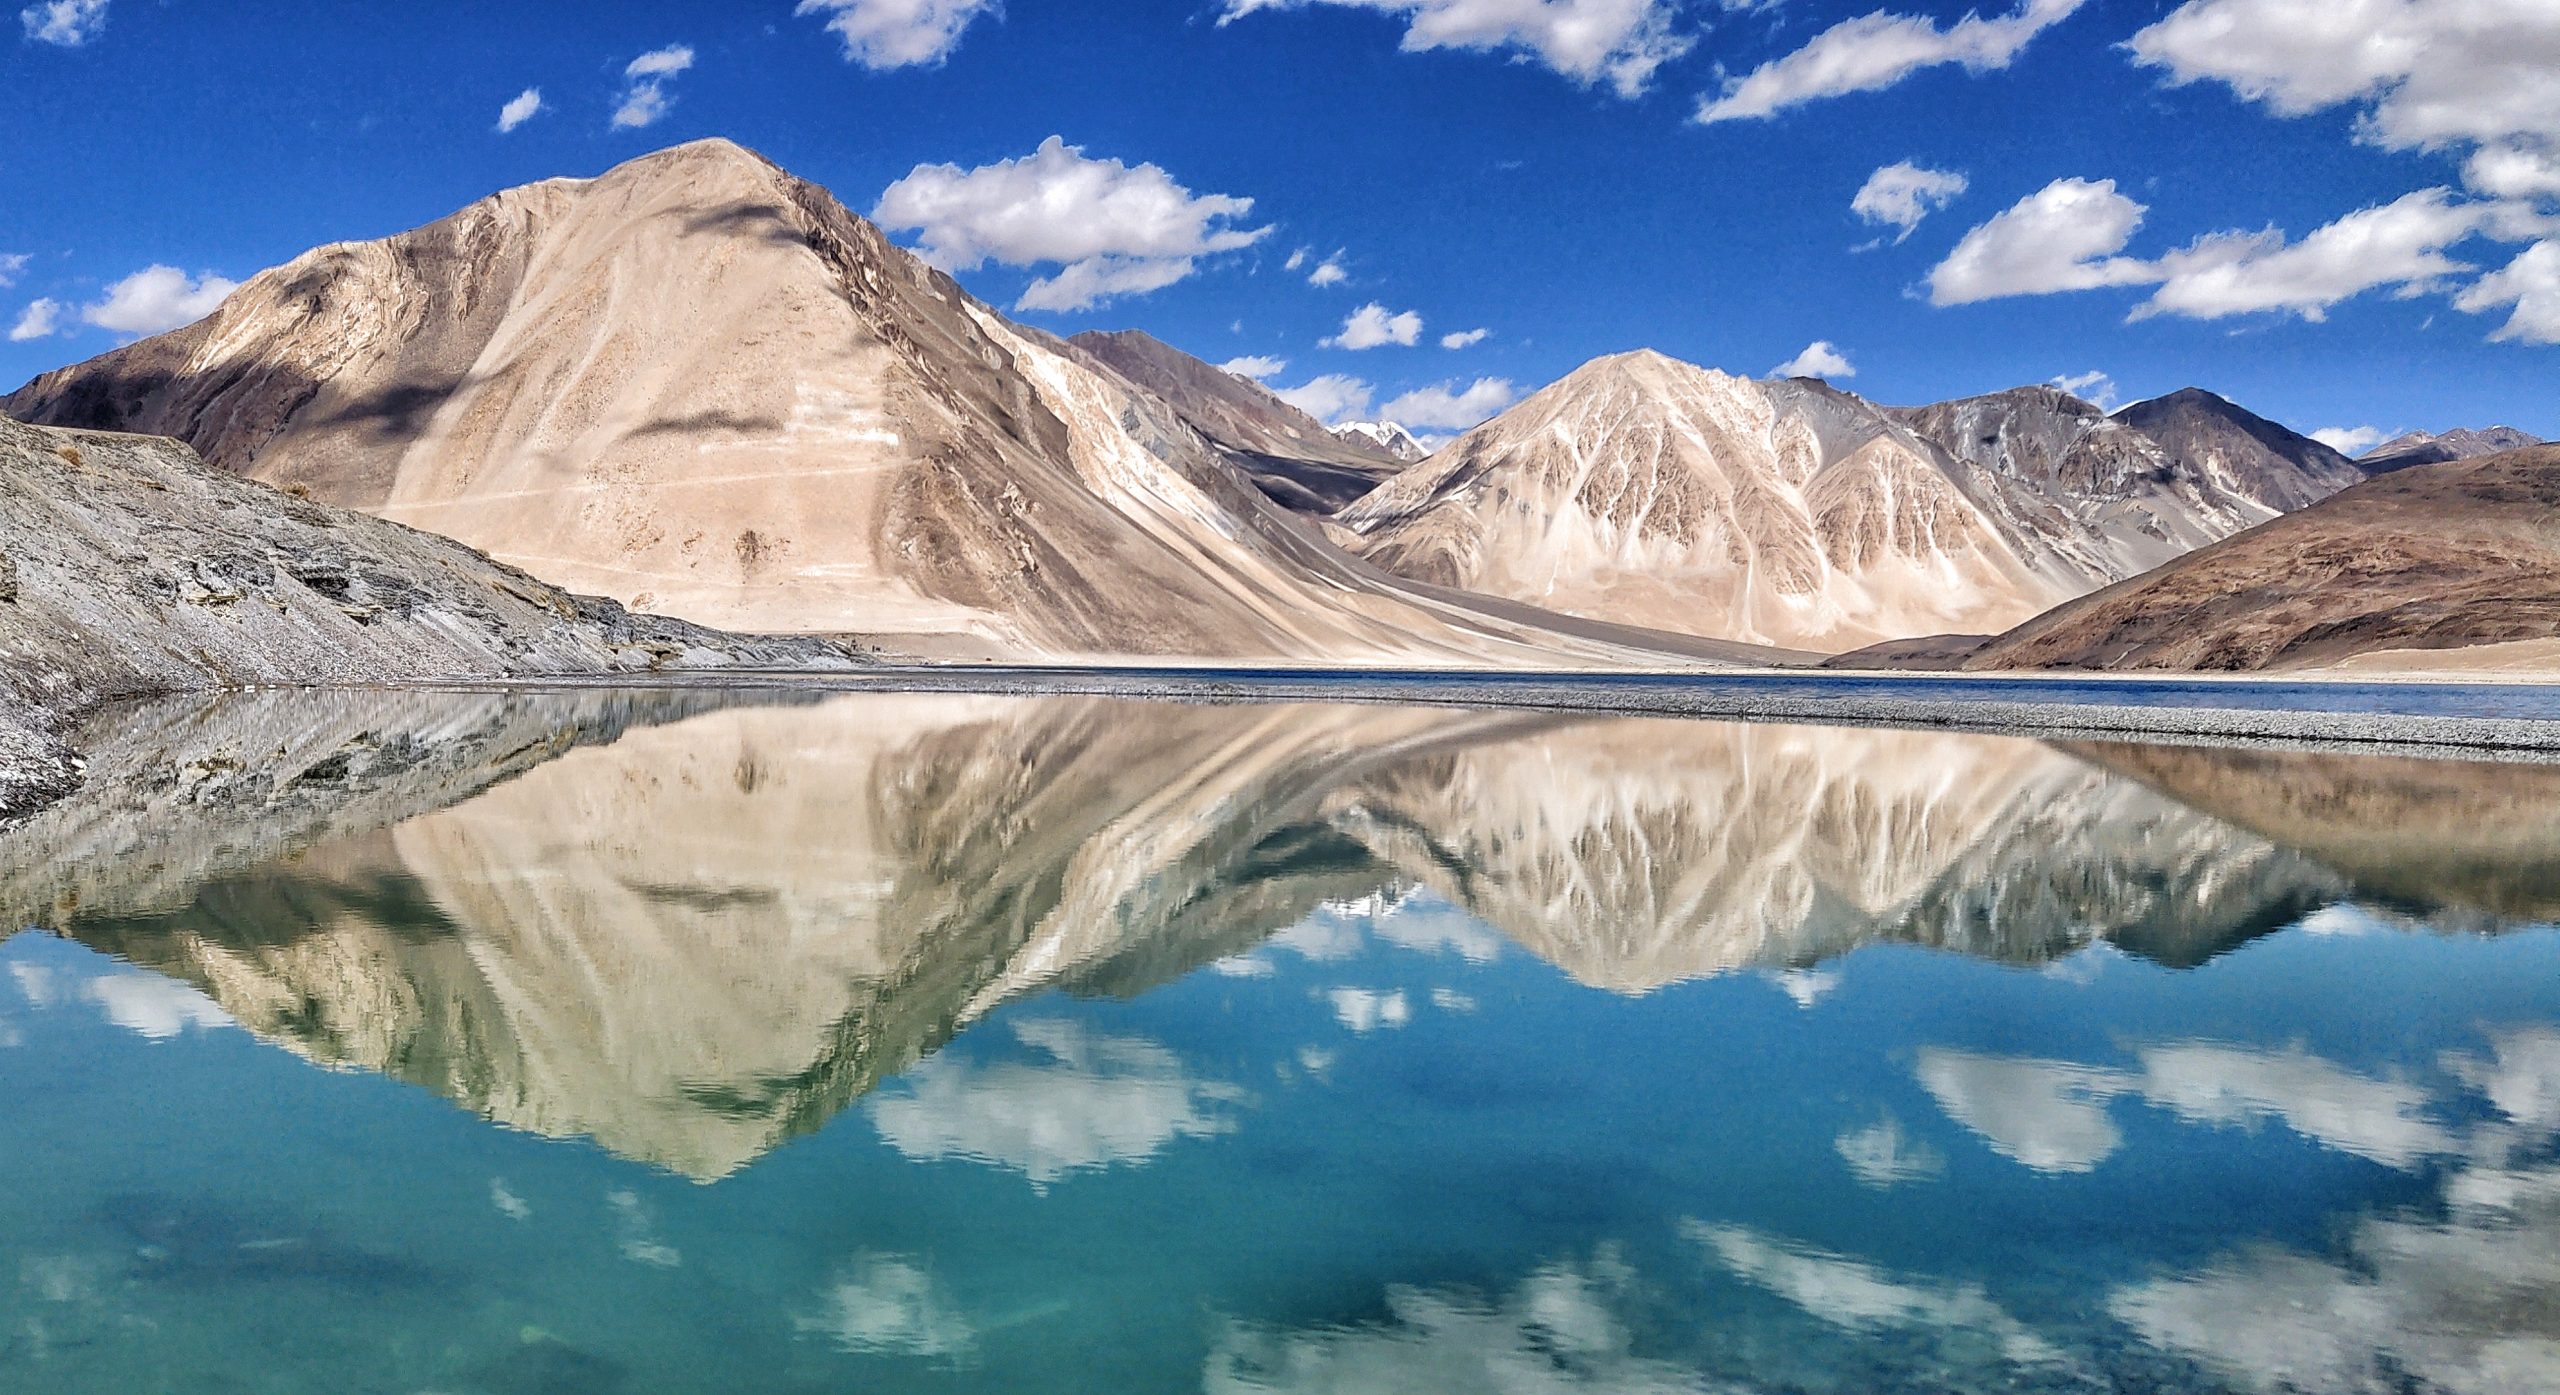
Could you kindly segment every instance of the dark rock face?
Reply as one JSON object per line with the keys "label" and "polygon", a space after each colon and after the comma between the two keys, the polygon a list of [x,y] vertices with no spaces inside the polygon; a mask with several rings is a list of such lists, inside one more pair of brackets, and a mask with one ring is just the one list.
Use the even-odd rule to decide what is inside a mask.
{"label": "dark rock face", "polygon": [[2190,388],[2123,408],[2113,419],[2143,433],[2192,471],[2281,514],[2306,506],[2361,481],[2365,473],[2333,448],[2248,411],[2208,391]]}
{"label": "dark rock face", "polygon": [[2318,666],[2383,651],[2455,651],[2484,645],[2560,640],[2560,447],[2539,447],[2397,471],[2019,626],[1973,657],[1967,668],[2241,671]]}
{"label": "dark rock face", "polygon": [[55,430],[0,419],[0,722],[17,713],[0,737],[0,810],[25,807],[60,789],[64,750],[44,736],[60,717],[117,696],[274,683],[365,683],[648,670],[671,667],[844,667],[859,661],[851,647],[821,638],[758,639],[735,636],[569,594],[448,540],[292,496],[209,468],[186,447],[170,439]]}

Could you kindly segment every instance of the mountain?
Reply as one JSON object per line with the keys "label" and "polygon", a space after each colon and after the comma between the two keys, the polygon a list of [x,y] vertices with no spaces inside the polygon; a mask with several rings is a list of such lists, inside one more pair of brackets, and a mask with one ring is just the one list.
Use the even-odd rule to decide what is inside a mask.
{"label": "mountain", "polygon": [[2331,447],[2250,412],[2217,395],[2198,388],[2188,388],[2118,410],[2113,419],[2142,432],[2203,479],[2278,513],[2292,512],[2361,481],[2367,473]]}
{"label": "mountain", "polygon": [[2560,655],[2560,445],[2401,469],[2048,614],[2006,633],[1967,662],[1973,669],[2254,670],[2345,666],[2383,670],[2435,667],[2482,671],[2547,666]]}
{"label": "mountain", "polygon": [[1176,412],[1048,336],[1010,324],[815,187],[731,143],[715,139],[639,158],[592,180],[555,179],[498,194],[433,225],[380,242],[328,245],[254,278],[204,321],[41,377],[6,400],[9,412],[48,423],[176,434],[221,468],[457,538],[557,584],[599,591],[638,609],[746,629],[874,633],[909,651],[1043,657],[1126,655],[1332,662],[1549,664],[1628,662],[1626,647],[1424,594],[1350,559],[1264,496]]}
{"label": "mountain", "polygon": [[70,768],[65,752],[34,749],[27,737],[94,703],[132,694],[277,683],[349,683],[631,671],[673,666],[847,667],[856,657],[844,646],[811,638],[760,640],[716,633],[685,622],[629,614],[612,602],[571,595],[449,540],[293,496],[207,468],[182,444],[164,439],[40,428],[0,419],[0,670],[0,738],[0,815],[62,792]]}
{"label": "mountain", "polygon": [[1240,469],[1272,500],[1299,512],[1327,516],[1392,474],[1404,459],[1377,442],[1339,435],[1259,384],[1192,357],[1138,330],[1080,333],[1067,342],[1132,385],[1158,397]]}
{"label": "mountain", "polygon": [[2320,477],[2275,456],[2244,458],[2225,438],[2246,424],[2193,431],[2214,447],[2176,454],[2086,402],[2048,386],[1910,409],[1884,409],[1813,380],[1753,381],[1642,352],[1598,360],[1466,435],[1338,514],[1369,560],[1401,575],[1599,619],[1832,653],[1921,636],[1994,632],[2274,516],[2325,487]]}
{"label": "mountain", "polygon": [[2418,465],[2466,459],[2545,443],[2538,438],[2512,427],[2498,426],[2483,430],[2457,429],[2440,435],[2421,431],[2408,433],[2382,444],[2359,458],[2356,463],[2366,474],[2381,474]]}
{"label": "mountain", "polygon": [[1344,441],[1367,446],[1382,452],[1400,462],[1411,463],[1425,458],[1431,452],[1402,425],[1389,421],[1349,422],[1332,428],[1333,434]]}

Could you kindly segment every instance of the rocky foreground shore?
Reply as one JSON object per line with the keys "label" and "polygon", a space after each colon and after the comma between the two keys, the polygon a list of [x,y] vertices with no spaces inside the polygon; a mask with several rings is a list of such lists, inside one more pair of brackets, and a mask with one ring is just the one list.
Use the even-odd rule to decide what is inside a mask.
{"label": "rocky foreground shore", "polygon": [[865,661],[854,645],[820,637],[742,637],[568,593],[451,541],[219,473],[173,439],[34,427],[0,416],[0,820],[19,816],[78,785],[81,761],[60,734],[71,719],[108,701],[151,694],[271,684],[409,682],[733,668],[845,669]]}

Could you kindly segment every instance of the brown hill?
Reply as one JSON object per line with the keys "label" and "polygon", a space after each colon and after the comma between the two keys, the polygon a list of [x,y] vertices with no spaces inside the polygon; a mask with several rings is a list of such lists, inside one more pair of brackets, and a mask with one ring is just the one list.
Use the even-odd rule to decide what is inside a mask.
{"label": "brown hill", "polygon": [[2560,447],[2540,446],[2475,459],[2414,467],[2387,475],[2028,622],[2002,636],[1967,662],[1972,669],[2249,670],[2304,668],[2353,661],[2462,662],[2462,651],[2487,646],[2530,647],[2560,639]]}
{"label": "brown hill", "polygon": [[1069,343],[1133,384],[1163,399],[1185,422],[1204,436],[1274,501],[1304,514],[1328,515],[1372,489],[1407,462],[1359,438],[1341,436],[1263,387],[1167,345],[1140,330],[1076,334]]}
{"label": "brown hill", "polygon": [[1349,558],[1264,496],[1173,410],[1050,337],[1012,325],[818,189],[727,141],[702,141],[635,160],[592,180],[556,179],[498,194],[437,223],[382,242],[326,246],[253,279],[205,321],[42,377],[6,400],[9,412],[49,423],[178,435],[218,466],[459,539],[555,583],[614,597],[633,608],[745,629],[872,633],[905,650],[1040,656],[1151,655],[1332,662],[1610,664],[1631,649],[1419,592]]}

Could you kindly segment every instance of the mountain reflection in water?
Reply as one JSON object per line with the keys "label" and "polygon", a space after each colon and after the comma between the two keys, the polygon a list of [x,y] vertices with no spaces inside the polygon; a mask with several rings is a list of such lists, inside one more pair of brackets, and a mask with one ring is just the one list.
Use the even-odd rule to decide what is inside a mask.
{"label": "mountain reflection in water", "polygon": [[0,1101],[18,1179],[1,1197],[0,1388],[86,1393],[154,1389],[549,1391],[1825,1392],[2507,1392],[2560,1388],[2560,786],[2549,766],[1355,705],[1205,706],[1099,698],[629,693],[300,693],[149,705],[101,721],[85,791],[0,836],[0,915],[31,930],[0,946]]}
{"label": "mountain reflection in water", "polygon": [[2560,905],[2560,773],[2546,767],[2035,742],[1973,735],[1339,705],[1192,706],[1077,697],[846,696],[774,706],[692,696],[329,694],[237,699],[130,716],[81,800],[0,842],[0,909],[195,986],[257,1034],[319,1061],[393,1073],[515,1128],[571,1137],[708,1180],[825,1121],[998,1005],[1046,989],[1131,996],[1364,899],[1419,934],[1496,932],[1590,986],[1627,994],[1742,969],[1806,969],[1864,945],[1905,941],[2013,963],[2046,962],[2100,940],[2168,965],[2189,966],[2363,888],[2414,921],[2474,929]]}

